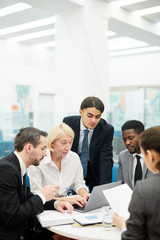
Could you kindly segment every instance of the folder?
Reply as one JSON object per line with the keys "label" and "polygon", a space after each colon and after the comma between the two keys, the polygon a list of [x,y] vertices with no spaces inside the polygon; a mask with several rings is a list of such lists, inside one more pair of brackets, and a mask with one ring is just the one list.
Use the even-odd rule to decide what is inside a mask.
{"label": "folder", "polygon": [[42,226],[43,227],[47,227],[59,225],[70,224],[74,223],[74,221],[71,215],[67,213],[65,213],[63,214],[55,210],[46,210],[41,213],[37,215],[37,218]]}
{"label": "folder", "polygon": [[82,214],[81,214],[74,216],[74,220],[83,226],[97,224],[102,223],[102,219],[101,214],[97,213],[90,213],[86,214],[88,213],[84,213]]}

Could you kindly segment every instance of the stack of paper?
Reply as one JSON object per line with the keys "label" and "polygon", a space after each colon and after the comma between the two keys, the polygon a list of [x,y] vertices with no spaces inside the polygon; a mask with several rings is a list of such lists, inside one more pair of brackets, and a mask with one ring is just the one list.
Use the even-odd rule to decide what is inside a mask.
{"label": "stack of paper", "polygon": [[67,213],[63,214],[55,210],[47,210],[41,213],[42,214],[37,215],[37,219],[38,219],[42,226],[43,227],[47,227],[59,225],[69,224],[74,223],[74,221],[71,215]]}
{"label": "stack of paper", "polygon": [[123,184],[121,185],[110,189],[104,190],[103,191],[103,192],[110,206],[114,213],[115,212],[116,212],[126,220],[129,218],[129,214],[128,209],[132,194],[133,191],[132,190],[127,184]]}

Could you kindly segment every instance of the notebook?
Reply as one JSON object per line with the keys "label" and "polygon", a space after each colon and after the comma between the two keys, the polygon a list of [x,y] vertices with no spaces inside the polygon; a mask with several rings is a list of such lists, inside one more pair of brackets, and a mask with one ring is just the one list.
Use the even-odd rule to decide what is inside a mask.
{"label": "notebook", "polygon": [[106,198],[103,193],[103,189],[104,190],[108,189],[113,188],[122,184],[122,182],[120,181],[116,182],[101,185],[97,186],[94,187],[91,193],[86,205],[84,207],[80,207],[77,205],[73,205],[74,209],[74,211],[83,212],[87,212],[96,209],[103,207],[101,206],[105,206],[109,205],[109,204]]}
{"label": "notebook", "polygon": [[37,215],[37,219],[38,219],[42,226],[42,227],[46,227],[60,225],[69,224],[74,223],[74,221],[71,215],[66,212],[67,213],[63,214],[55,210],[46,210],[41,213]]}
{"label": "notebook", "polygon": [[93,214],[89,213],[83,213],[85,214],[80,214],[73,217],[74,220],[83,226],[89,225],[102,223],[102,217],[100,213],[99,214],[97,213],[95,214],[91,213]]}

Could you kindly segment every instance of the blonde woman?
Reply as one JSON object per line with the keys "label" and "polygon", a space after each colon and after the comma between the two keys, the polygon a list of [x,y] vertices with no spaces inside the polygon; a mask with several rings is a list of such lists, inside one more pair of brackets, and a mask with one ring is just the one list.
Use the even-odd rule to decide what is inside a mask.
{"label": "blonde woman", "polygon": [[[77,153],[70,151],[73,141],[74,137],[74,133],[72,129],[68,125],[64,123],[60,123],[52,128],[48,135],[47,142],[47,155],[38,167],[33,166],[29,167],[28,172],[30,181],[31,191],[34,193],[36,193],[42,189],[45,185],[49,184],[58,185],[59,189],[55,198],[58,199],[68,201],[72,204],[76,204],[80,206],[84,206],[89,197],[88,189],[85,184],[83,177],[83,171],[80,159]],[[67,191],[71,187],[73,191],[77,194],[70,197],[67,196]]]}

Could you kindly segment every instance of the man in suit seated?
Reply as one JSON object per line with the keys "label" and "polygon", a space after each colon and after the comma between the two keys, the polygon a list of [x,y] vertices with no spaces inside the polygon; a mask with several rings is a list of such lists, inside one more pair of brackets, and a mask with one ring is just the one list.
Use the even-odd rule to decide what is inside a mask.
{"label": "man in suit seated", "polygon": [[47,155],[46,148],[46,139],[47,133],[39,130],[33,127],[27,127],[20,129],[16,136],[14,143],[15,151],[7,156],[6,156],[0,160],[0,240],[41,240],[43,239],[48,240],[53,239],[53,233],[44,228],[41,227],[36,218],[36,215],[40,213],[44,210],[56,209],[64,214],[66,209],[70,214],[74,208],[67,202],[55,201],[53,200],[58,190],[59,186],[47,185],[40,191],[35,195],[31,193],[29,189],[26,185],[26,169],[31,165],[38,166],[43,159],[43,157]]}
{"label": "man in suit seated", "polygon": [[123,140],[125,145],[127,149],[120,152],[119,155],[119,160],[118,162],[119,166],[116,181],[118,181],[122,180],[122,183],[127,183],[130,188],[133,189],[137,180],[139,180],[153,176],[153,175],[147,168],[144,162],[144,158],[142,154],[140,149],[139,140],[140,134],[144,131],[144,127],[143,123],[137,120],[131,120],[126,122],[121,126]]}
{"label": "man in suit seated", "polygon": [[[113,126],[107,123],[101,116],[104,110],[104,104],[99,98],[90,96],[84,99],[81,104],[79,112],[81,116],[72,116],[66,117],[62,120],[67,124],[74,130],[75,136],[71,150],[79,154],[83,168],[84,178],[86,181],[86,185],[89,186],[90,191],[92,191],[93,187],[99,185],[112,182],[113,150],[112,143],[114,130]],[[88,133],[85,139],[85,132]],[[84,152],[86,156],[84,158]]]}

